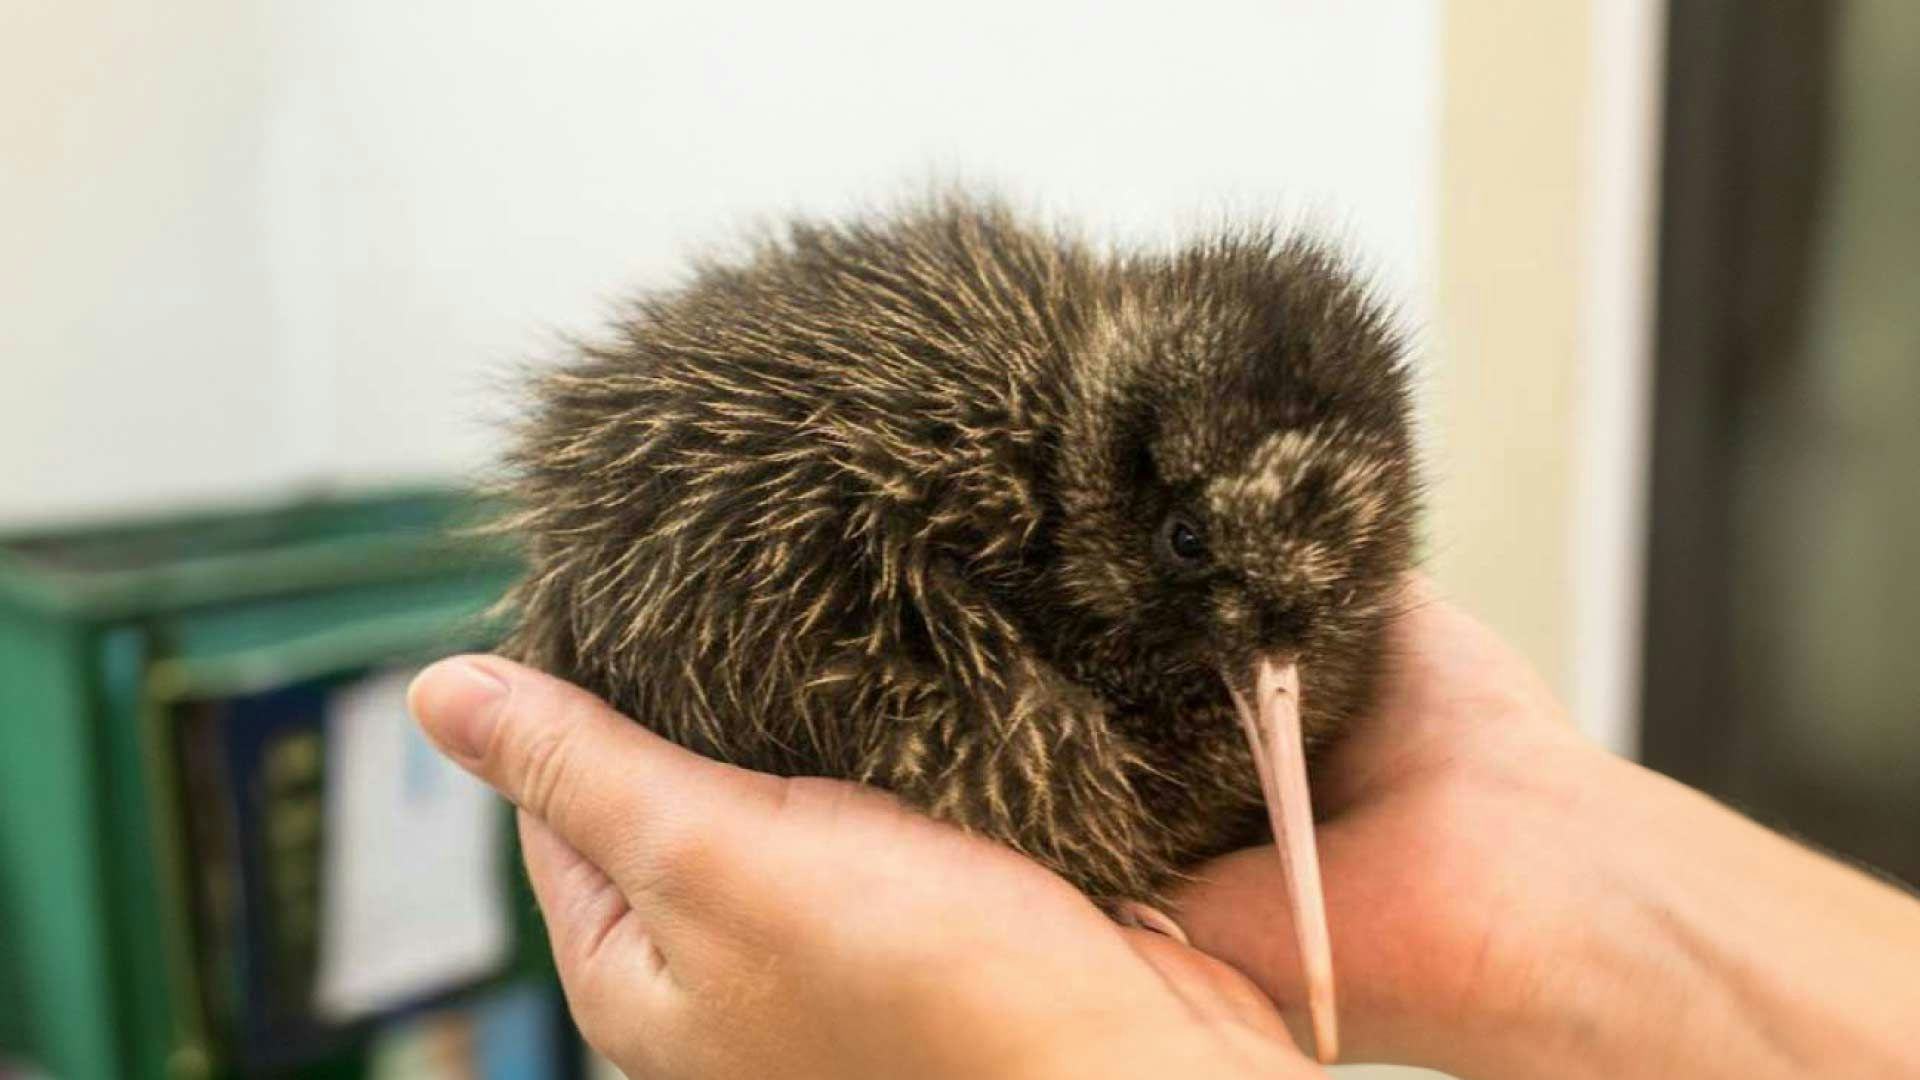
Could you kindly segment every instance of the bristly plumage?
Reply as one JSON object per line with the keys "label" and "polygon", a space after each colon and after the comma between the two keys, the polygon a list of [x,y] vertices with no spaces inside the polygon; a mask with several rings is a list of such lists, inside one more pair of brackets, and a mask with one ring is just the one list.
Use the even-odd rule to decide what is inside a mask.
{"label": "bristly plumage", "polygon": [[641,722],[701,752],[765,771],[853,778],[890,789],[935,815],[1013,844],[1101,899],[1152,899],[1178,870],[1262,835],[1261,792],[1221,676],[1218,658],[1283,648],[1311,672],[1302,721],[1310,739],[1325,739],[1364,704],[1396,578],[1409,563],[1418,503],[1404,349],[1385,314],[1327,246],[1306,239],[1250,229],[1170,252],[1103,255],[1073,238],[1027,228],[1002,206],[953,198],[862,223],[798,223],[736,264],[704,266],[687,287],[641,298],[602,341],[540,377],[509,473],[531,570],[510,599],[521,615],[508,653],[592,689]]}

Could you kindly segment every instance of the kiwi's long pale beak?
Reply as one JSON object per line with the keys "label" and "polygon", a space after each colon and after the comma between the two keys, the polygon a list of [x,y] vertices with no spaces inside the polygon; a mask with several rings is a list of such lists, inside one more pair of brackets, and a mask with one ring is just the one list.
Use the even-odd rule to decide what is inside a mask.
{"label": "kiwi's long pale beak", "polygon": [[1300,685],[1298,668],[1290,658],[1262,656],[1255,659],[1250,678],[1227,679],[1260,779],[1279,856],[1304,979],[1317,1059],[1330,1064],[1338,1055],[1337,1021],[1330,945],[1311,809],[1300,719]]}

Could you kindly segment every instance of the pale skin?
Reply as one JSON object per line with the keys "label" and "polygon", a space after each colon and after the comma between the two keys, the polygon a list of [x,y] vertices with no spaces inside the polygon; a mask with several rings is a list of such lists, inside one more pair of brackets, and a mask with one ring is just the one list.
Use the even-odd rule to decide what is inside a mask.
{"label": "pale skin", "polygon": [[[1321,1072],[1295,1045],[1308,1037],[1294,938],[1272,849],[1236,853],[1199,870],[1170,910],[1193,944],[1115,923],[1058,878],[1009,850],[932,822],[871,791],[833,780],[783,780],[714,763],[662,741],[576,688],[494,657],[461,657],[433,666],[414,684],[412,708],[437,746],[519,806],[523,846],[570,1004],[588,1040],[636,1080],[722,1077],[1307,1077]],[[1376,712],[1315,773],[1320,855],[1339,990],[1342,1058],[1425,1064],[1471,1078],[1920,1076],[1920,904],[1901,892],[1779,837],[1679,785],[1597,749],[1576,734],[1545,687],[1495,635],[1417,582],[1393,631],[1389,676]]]}

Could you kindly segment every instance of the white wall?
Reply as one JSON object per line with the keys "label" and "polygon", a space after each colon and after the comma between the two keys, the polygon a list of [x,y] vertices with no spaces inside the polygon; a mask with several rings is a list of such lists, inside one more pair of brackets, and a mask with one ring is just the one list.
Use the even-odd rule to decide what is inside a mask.
{"label": "white wall", "polygon": [[854,207],[938,177],[982,180],[1100,226],[1154,237],[1227,210],[1307,209],[1351,234],[1424,323],[1432,295],[1439,17],[1433,0],[1353,7],[1332,3],[1158,5],[985,3],[935,10],[880,3],[647,7],[614,0],[548,6],[507,2],[202,0],[175,5],[37,0],[0,23],[6,189],[0,189],[2,235],[0,320],[0,521],[40,520],[271,493],[289,486],[468,472],[490,455],[503,373],[546,347],[555,328],[585,328],[626,288],[669,280],[687,253],[773,213]]}
{"label": "white wall", "polygon": [[267,30],[259,6],[247,0],[211,0],[167,6],[55,0],[12,0],[0,6],[0,521],[63,515],[134,503],[156,505],[260,488],[280,476],[276,445],[266,258],[258,227],[265,189],[261,136],[272,75],[263,61]]}

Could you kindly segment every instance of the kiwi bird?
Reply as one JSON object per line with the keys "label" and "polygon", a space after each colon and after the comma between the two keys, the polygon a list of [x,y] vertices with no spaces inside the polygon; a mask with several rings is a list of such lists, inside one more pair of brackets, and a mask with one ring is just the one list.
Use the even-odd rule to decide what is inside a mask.
{"label": "kiwi bird", "polygon": [[1016,847],[1107,904],[1150,912],[1168,884],[1200,860],[1274,836],[1281,855],[1320,1056],[1334,1056],[1333,984],[1308,797],[1306,762],[1365,706],[1400,575],[1409,564],[1419,500],[1404,344],[1389,313],[1328,243],[1263,227],[1230,229],[1171,250],[1114,250],[1023,222],[1003,204],[952,196],[860,221],[801,221],[624,308],[609,331],[538,375],[505,475],[530,568],[509,599],[518,616],[507,653],[593,690],[642,723],[709,756],[772,773],[836,776],[882,787],[934,816]]}

